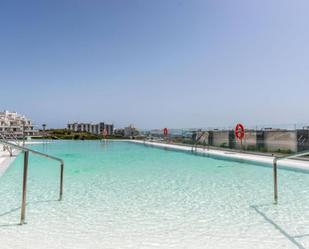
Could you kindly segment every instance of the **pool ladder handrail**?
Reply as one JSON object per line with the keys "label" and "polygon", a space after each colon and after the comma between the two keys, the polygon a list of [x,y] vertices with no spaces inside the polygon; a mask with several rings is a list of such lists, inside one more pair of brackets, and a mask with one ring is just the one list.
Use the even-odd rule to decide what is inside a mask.
{"label": "pool ladder handrail", "polygon": [[20,145],[22,144],[24,147],[25,139],[24,141],[24,137],[23,135],[22,141],[18,139],[18,137],[13,133],[15,132],[9,132],[4,135],[9,136],[5,139],[10,142],[11,141],[13,141],[15,144]]}
{"label": "pool ladder handrail", "polygon": [[[12,148],[6,145],[3,145],[3,151],[6,151],[6,149],[9,153],[11,158],[13,156],[13,152]],[[0,140],[2,140],[8,142],[7,137],[2,133],[0,133]]]}
{"label": "pool ladder handrail", "polygon": [[290,155],[280,156],[275,156],[273,159],[273,171],[274,195],[274,203],[277,204],[278,202],[278,180],[277,169],[277,165],[278,161],[304,156],[309,155],[309,150],[305,150],[305,151],[295,153]]}
{"label": "pool ladder handrail", "polygon": [[26,206],[26,201],[27,181],[28,170],[29,152],[30,152],[34,154],[54,160],[60,162],[60,186],[59,197],[59,201],[61,201],[63,196],[63,179],[64,165],[64,161],[60,158],[37,151],[26,147],[22,146],[0,139],[0,143],[9,147],[17,149],[23,152],[24,154],[24,169],[23,174],[22,195],[21,216],[20,221],[20,225],[21,225],[25,224]]}
{"label": "pool ladder handrail", "polygon": [[195,151],[196,152],[197,151],[197,147],[199,142],[203,136],[207,133],[209,132],[207,131],[203,131],[202,133],[198,138],[191,148],[191,151],[194,152]]}
{"label": "pool ladder handrail", "polygon": [[[20,141],[21,142],[18,138],[14,133],[14,132],[7,131],[5,132],[0,132],[0,139],[1,139],[8,142],[12,142],[18,145],[20,145]],[[3,146],[3,150],[8,150],[9,153],[12,158],[13,155],[13,151],[11,147],[4,145]],[[23,144],[24,144],[24,139],[22,140]]]}

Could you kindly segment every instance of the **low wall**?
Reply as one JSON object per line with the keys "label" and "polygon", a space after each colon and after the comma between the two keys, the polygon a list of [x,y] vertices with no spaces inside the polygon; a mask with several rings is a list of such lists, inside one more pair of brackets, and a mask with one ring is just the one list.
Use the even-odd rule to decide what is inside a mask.
{"label": "low wall", "polygon": [[225,147],[230,148],[234,147],[234,140],[235,142],[234,132],[232,131],[221,131],[217,130],[219,131],[212,131],[210,134],[211,138],[211,142],[210,145],[220,147]]}
{"label": "low wall", "polygon": [[297,131],[284,131],[276,130],[269,130],[265,131],[264,132],[264,146],[267,151],[272,152],[297,152]]}
{"label": "low wall", "polygon": [[242,147],[241,145],[241,141],[238,139],[235,140],[235,148],[238,149],[244,149],[248,150],[252,149],[253,150],[257,148],[258,143],[258,139],[257,135],[258,135],[256,131],[246,131],[245,134],[244,138],[242,142]]}

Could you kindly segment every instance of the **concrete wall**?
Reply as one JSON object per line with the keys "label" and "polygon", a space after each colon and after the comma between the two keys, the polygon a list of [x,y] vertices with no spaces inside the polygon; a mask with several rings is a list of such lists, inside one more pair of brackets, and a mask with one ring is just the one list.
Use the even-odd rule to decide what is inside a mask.
{"label": "concrete wall", "polygon": [[[245,135],[244,138],[242,142],[242,149],[252,149],[257,147],[258,141],[257,132],[255,131],[245,131]],[[236,138],[235,141],[235,148],[240,149],[241,149],[241,140],[240,140]]]}
{"label": "concrete wall", "polygon": [[233,143],[234,139],[233,136],[234,136],[234,132],[233,131],[215,130],[211,132],[211,141],[212,139],[211,145],[219,147],[233,147]]}
{"label": "concrete wall", "polygon": [[279,130],[268,130],[264,131],[264,146],[267,151],[273,152],[282,151],[286,151],[297,152],[297,131]]}
{"label": "concrete wall", "polygon": [[[300,151],[309,150],[309,129],[302,129],[300,130],[257,130],[245,130],[245,136],[243,142],[242,149],[247,150],[265,151],[274,152],[295,152]],[[196,133],[196,137],[199,138],[199,144],[210,145],[220,147],[226,147],[230,148],[241,149],[241,141],[235,138],[234,131],[220,130],[212,130],[214,131],[203,132],[199,131]]]}

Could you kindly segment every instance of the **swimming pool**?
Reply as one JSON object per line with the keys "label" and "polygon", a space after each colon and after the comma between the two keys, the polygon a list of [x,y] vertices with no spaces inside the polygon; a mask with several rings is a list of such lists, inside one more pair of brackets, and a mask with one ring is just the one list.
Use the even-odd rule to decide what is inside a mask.
{"label": "swimming pool", "polygon": [[0,248],[152,248],[309,248],[309,174],[288,170],[279,170],[279,205],[273,205],[272,186],[272,172],[271,168],[192,155],[188,153],[152,148],[127,142],[109,142],[105,144],[98,141],[60,141],[55,143],[31,145],[35,149],[65,159],[64,198],[62,202],[58,202],[59,164],[30,154],[26,226],[15,225],[19,222],[21,196],[22,164],[22,156],[18,157],[0,179]]}

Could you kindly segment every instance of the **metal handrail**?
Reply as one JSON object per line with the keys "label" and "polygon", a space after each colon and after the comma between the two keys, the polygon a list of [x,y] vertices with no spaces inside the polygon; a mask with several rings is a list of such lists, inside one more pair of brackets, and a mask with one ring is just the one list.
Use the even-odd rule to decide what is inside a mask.
{"label": "metal handrail", "polygon": [[192,153],[194,149],[194,147],[196,152],[197,148],[197,147],[200,140],[207,132],[208,134],[208,131],[203,131],[205,132],[201,132],[203,133],[201,134],[193,145],[191,149]]}
{"label": "metal handrail", "polygon": [[[11,158],[13,155],[13,153],[12,148],[6,145],[3,145],[3,149],[4,151],[7,150],[8,150],[8,151],[10,155]],[[0,133],[0,139],[2,139],[4,141],[8,141],[6,137],[3,133]]]}
{"label": "metal handrail", "polygon": [[61,201],[63,196],[63,180],[64,162],[63,160],[54,156],[43,153],[26,147],[2,140],[0,140],[0,143],[5,145],[11,147],[15,148],[24,152],[24,163],[23,182],[22,201],[21,210],[21,214],[20,225],[25,224],[26,204],[26,198],[27,180],[28,170],[29,152],[41,156],[60,162],[60,186],[59,197],[59,201]]}
{"label": "metal handrail", "polygon": [[[20,140],[19,142],[18,137],[12,132],[8,131],[6,132],[1,132],[0,135],[1,139],[3,139],[3,140],[8,142],[9,141],[13,141],[15,144],[20,145]],[[11,155],[12,157],[12,153],[10,153]]]}
{"label": "metal handrail", "polygon": [[278,202],[278,183],[277,166],[277,162],[281,160],[294,158],[303,156],[308,155],[309,155],[309,150],[305,150],[307,151],[304,151],[296,153],[290,155],[282,156],[275,156],[273,160],[273,170],[274,188],[274,203],[277,204]]}
{"label": "metal handrail", "polygon": [[56,160],[63,164],[64,162],[61,158],[57,158],[57,157],[40,152],[23,146],[17,145],[13,143],[5,141],[0,140],[0,143],[10,146],[23,151],[28,151],[41,156],[46,157],[51,159]]}
{"label": "metal handrail", "polygon": [[12,138],[13,142],[14,142],[18,145],[20,145],[20,142],[15,134],[11,133],[8,133],[9,138],[5,140],[10,141]]}

